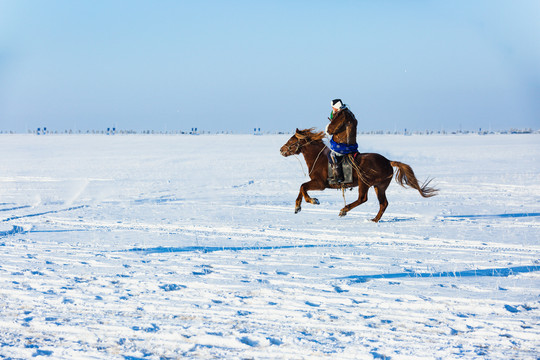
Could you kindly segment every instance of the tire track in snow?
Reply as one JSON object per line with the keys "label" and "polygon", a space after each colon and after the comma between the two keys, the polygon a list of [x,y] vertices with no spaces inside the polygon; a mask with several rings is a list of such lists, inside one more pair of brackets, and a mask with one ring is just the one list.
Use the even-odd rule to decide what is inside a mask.
{"label": "tire track in snow", "polygon": [[187,233],[228,237],[234,236],[291,240],[311,240],[323,242],[343,243],[343,239],[348,239],[350,244],[361,246],[413,246],[421,248],[439,248],[443,246],[447,250],[457,249],[472,250],[493,250],[523,252],[527,253],[534,252],[540,252],[540,246],[530,245],[525,248],[521,245],[510,245],[506,243],[499,243],[493,242],[488,244],[483,241],[437,238],[431,238],[427,239],[421,236],[406,234],[401,235],[377,230],[365,232],[360,236],[355,232],[343,230],[338,234],[329,230],[314,230],[310,232],[296,231],[289,228],[258,228],[231,226],[180,225],[172,224],[153,224],[137,222],[129,223],[124,222],[120,223],[112,221],[91,221],[55,218],[49,220],[49,224],[72,228],[101,229],[107,231],[140,231],[173,234],[183,234]]}
{"label": "tire track in snow", "polygon": [[17,216],[13,216],[2,220],[0,220],[0,222],[6,222],[14,220],[27,218],[38,217],[43,215],[52,214],[71,211],[80,209],[88,207],[88,205],[81,205],[79,206],[71,207],[63,209],[46,211],[44,212],[29,214]]}

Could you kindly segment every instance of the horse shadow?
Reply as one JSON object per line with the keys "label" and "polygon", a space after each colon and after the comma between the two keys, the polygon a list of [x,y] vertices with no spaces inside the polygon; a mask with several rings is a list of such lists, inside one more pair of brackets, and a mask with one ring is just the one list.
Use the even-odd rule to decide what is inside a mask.
{"label": "horse shadow", "polygon": [[407,222],[414,221],[418,218],[412,217],[392,217],[394,218],[382,219],[378,222],[383,223],[388,223]]}

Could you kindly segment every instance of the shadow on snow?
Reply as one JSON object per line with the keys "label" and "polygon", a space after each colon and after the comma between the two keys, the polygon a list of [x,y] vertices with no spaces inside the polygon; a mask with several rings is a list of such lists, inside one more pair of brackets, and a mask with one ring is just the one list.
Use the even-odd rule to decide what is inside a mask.
{"label": "shadow on snow", "polygon": [[520,266],[516,267],[499,268],[476,270],[454,271],[443,272],[425,273],[406,272],[390,274],[362,275],[354,275],[342,278],[343,279],[350,279],[352,283],[363,283],[373,279],[385,279],[408,278],[440,278],[451,277],[455,278],[466,277],[507,277],[511,275],[517,275],[523,273],[528,273],[538,271],[540,271],[540,266]]}
{"label": "shadow on snow", "polygon": [[449,219],[471,219],[494,218],[512,218],[535,217],[539,217],[540,213],[508,213],[506,214],[498,214],[476,215],[450,215],[442,216],[442,218]]}
{"label": "shadow on snow", "polygon": [[13,226],[11,230],[4,231],[0,231],[0,237],[2,237],[15,234],[23,233],[25,232],[22,226]]}
{"label": "shadow on snow", "polygon": [[198,252],[207,253],[221,251],[242,251],[265,250],[297,249],[308,248],[340,247],[352,247],[355,245],[347,244],[348,245],[324,244],[321,245],[317,244],[308,244],[306,245],[294,245],[272,246],[218,246],[214,247],[204,246],[171,247],[140,248],[136,248],[123,250],[125,252],[142,252],[147,254],[158,253],[168,253],[191,252]]}
{"label": "shadow on snow", "polygon": [[[49,214],[53,214],[63,212],[71,211],[79,209],[88,207],[88,205],[79,205],[81,206],[77,206],[64,209],[54,210],[37,213],[18,216],[14,216],[1,220],[0,221],[1,222],[7,222],[13,220],[24,218],[35,217],[44,215]],[[25,207],[20,207],[23,208]]]}

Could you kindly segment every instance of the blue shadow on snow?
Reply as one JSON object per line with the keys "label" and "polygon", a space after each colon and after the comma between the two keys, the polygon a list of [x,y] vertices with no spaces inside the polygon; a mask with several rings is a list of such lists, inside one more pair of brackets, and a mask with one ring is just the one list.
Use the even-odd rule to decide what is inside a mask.
{"label": "blue shadow on snow", "polygon": [[40,216],[48,214],[52,214],[57,213],[71,211],[79,209],[88,207],[88,205],[79,205],[81,206],[77,206],[64,209],[54,210],[37,213],[11,217],[1,220],[0,222],[5,222],[18,219],[32,217]]}
{"label": "blue shadow on snow", "polygon": [[16,234],[37,233],[54,233],[75,232],[83,232],[88,230],[82,229],[75,229],[53,230],[32,230],[28,231],[24,230],[24,228],[20,226],[13,225],[13,226],[11,230],[4,231],[0,231],[0,238]]}
{"label": "blue shadow on snow", "polygon": [[383,223],[392,223],[401,222],[414,221],[417,219],[414,217],[393,217],[395,218],[382,219],[378,222]]}
{"label": "blue shadow on snow", "polygon": [[20,233],[24,233],[24,231],[23,227],[19,226],[13,226],[11,230],[5,231],[0,231],[0,237],[2,237],[6,236]]}
{"label": "blue shadow on snow", "polygon": [[221,251],[236,251],[269,250],[292,249],[312,248],[335,247],[352,247],[355,245],[337,245],[333,244],[323,245],[307,244],[309,245],[295,245],[273,246],[222,246],[216,247],[198,246],[176,247],[166,247],[144,248],[137,248],[122,250],[125,252],[143,252],[147,254],[156,253],[192,252],[198,252],[207,253]]}
{"label": "blue shadow on snow", "polygon": [[509,213],[507,214],[498,214],[476,215],[450,215],[442,216],[443,218],[454,219],[471,219],[494,218],[511,218],[534,217],[539,217],[540,213]]}
{"label": "blue shadow on snow", "polygon": [[363,283],[373,279],[385,279],[408,278],[436,278],[453,277],[457,278],[462,277],[506,277],[523,273],[528,273],[538,271],[540,271],[540,266],[517,266],[519,267],[500,268],[477,270],[468,270],[455,272],[451,271],[446,272],[424,273],[407,272],[390,274],[364,275],[354,275],[342,278],[343,279],[349,279],[354,283]]}
{"label": "blue shadow on snow", "polygon": [[0,209],[0,212],[7,211],[19,210],[20,209],[30,208],[32,206],[26,205],[22,206],[18,206],[9,208]]}

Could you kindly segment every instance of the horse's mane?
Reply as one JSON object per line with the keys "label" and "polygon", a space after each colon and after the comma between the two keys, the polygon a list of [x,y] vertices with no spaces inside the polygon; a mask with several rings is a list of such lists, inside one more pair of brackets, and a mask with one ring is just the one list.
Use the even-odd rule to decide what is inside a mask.
{"label": "horse's mane", "polygon": [[295,134],[295,135],[299,140],[306,139],[313,141],[322,140],[325,136],[325,132],[323,131],[316,132],[314,128],[308,128],[310,129],[298,130]]}

